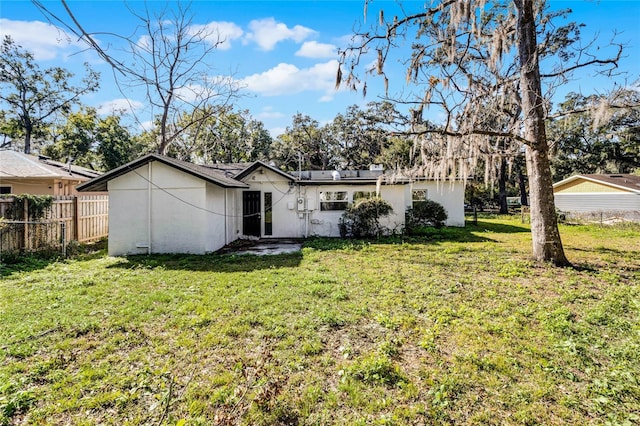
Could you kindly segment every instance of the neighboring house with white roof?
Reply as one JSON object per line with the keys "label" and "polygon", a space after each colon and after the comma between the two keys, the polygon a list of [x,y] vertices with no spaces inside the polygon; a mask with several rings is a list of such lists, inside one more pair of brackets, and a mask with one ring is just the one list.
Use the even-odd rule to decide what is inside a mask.
{"label": "neighboring house with white roof", "polygon": [[553,185],[556,208],[564,212],[569,212],[581,214],[594,213],[611,213],[640,216],[640,176],[628,174],[585,174],[572,176]]}
{"label": "neighboring house with white roof", "polygon": [[59,196],[66,195],[76,195],[76,186],[100,175],[99,172],[75,165],[58,162],[43,156],[30,155],[15,151],[5,150],[0,150],[0,194],[26,194]]}
{"label": "neighboring house with white roof", "polygon": [[339,221],[345,208],[359,198],[379,195],[392,205],[394,212],[385,222],[389,228],[399,230],[403,227],[406,208],[415,201],[431,199],[443,205],[449,216],[446,224],[450,226],[464,226],[464,184],[460,181],[435,182],[422,179],[390,178],[381,170],[353,171],[318,171],[287,173],[265,163],[198,165],[155,154],[149,154],[79,186],[78,191],[109,191],[109,255],[156,253],[202,253],[213,252],[241,237],[270,238],[302,238],[310,236],[339,236]]}

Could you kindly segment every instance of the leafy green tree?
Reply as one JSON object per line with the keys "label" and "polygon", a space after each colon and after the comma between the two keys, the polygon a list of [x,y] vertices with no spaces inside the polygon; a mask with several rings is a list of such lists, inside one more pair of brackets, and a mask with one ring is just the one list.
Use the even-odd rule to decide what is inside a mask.
{"label": "leafy green tree", "polygon": [[272,156],[279,166],[288,170],[296,170],[300,167],[304,170],[324,170],[337,167],[336,160],[332,157],[331,142],[326,128],[319,125],[319,122],[308,116],[298,113],[293,118],[292,126],[286,128],[285,132],[277,137],[272,146]]}
{"label": "leafy green tree", "polygon": [[[185,160],[212,164],[217,162],[230,163],[246,162],[258,160],[268,160],[272,139],[269,133],[264,127],[263,123],[253,118],[247,110],[233,111],[230,107],[218,108],[218,113],[203,112],[208,116],[199,121],[198,125],[187,128],[168,150],[169,155]],[[194,119],[192,115],[185,118],[188,122]]]}
{"label": "leafy green tree", "polygon": [[113,169],[125,164],[135,159],[145,152],[145,148],[148,148],[139,137],[132,136],[128,129],[120,123],[120,116],[112,115],[98,121],[95,131],[95,137],[97,145],[96,152],[98,155],[101,167],[104,171]]}
{"label": "leafy green tree", "polygon": [[630,105],[628,108],[618,108],[607,113],[594,125],[592,111],[597,110],[603,102],[608,102],[607,98],[601,95],[584,96],[576,93],[570,93],[560,105],[555,119],[549,122],[548,127],[553,150],[552,168],[556,182],[577,173],[630,173],[640,167],[640,98],[640,91],[625,89],[618,92],[620,104]]}
{"label": "leafy green tree", "polygon": [[42,150],[44,154],[58,161],[69,162],[85,167],[97,169],[98,163],[94,148],[98,118],[95,108],[83,108],[76,112],[69,113],[66,117],[65,123],[53,129],[55,142],[45,146]]}
{"label": "leafy green tree", "polygon": [[13,135],[18,134],[18,128],[24,142],[24,153],[31,153],[32,138],[40,139],[47,135],[46,131],[58,114],[68,114],[73,106],[79,104],[82,96],[97,90],[99,86],[99,74],[91,70],[89,66],[85,63],[86,75],[78,86],[72,84],[73,74],[61,67],[55,67],[42,70],[35,61],[33,54],[25,50],[14,42],[10,36],[5,36],[0,47],[0,104],[5,112],[7,118],[13,125]]}
{"label": "leafy green tree", "polygon": [[389,143],[390,136],[392,129],[390,120],[399,115],[391,102],[372,102],[367,105],[367,109],[363,110],[356,105],[349,106],[345,114],[338,114],[327,127],[328,134],[327,136],[336,166],[341,169],[367,169],[370,165],[378,162]]}

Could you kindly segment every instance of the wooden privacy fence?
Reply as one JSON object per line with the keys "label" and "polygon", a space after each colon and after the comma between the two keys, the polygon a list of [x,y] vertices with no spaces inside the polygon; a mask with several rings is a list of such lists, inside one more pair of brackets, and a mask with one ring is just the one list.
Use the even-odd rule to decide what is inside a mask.
{"label": "wooden privacy fence", "polygon": [[24,200],[21,220],[17,220],[14,213],[12,220],[6,219],[7,213],[14,200],[10,198],[0,200],[0,251],[35,251],[46,248],[65,247],[70,241],[87,242],[95,241],[108,236],[108,195],[86,195],[81,196],[57,196],[41,220],[29,220],[28,203]]}

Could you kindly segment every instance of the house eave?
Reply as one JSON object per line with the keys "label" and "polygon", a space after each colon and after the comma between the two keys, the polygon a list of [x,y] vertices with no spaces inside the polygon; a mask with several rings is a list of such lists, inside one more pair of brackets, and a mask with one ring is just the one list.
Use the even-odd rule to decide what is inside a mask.
{"label": "house eave", "polygon": [[554,192],[558,189],[567,184],[581,179],[586,181],[613,188],[637,194],[640,194],[640,189],[637,190],[628,186],[622,185],[618,185],[614,183],[605,181],[595,178],[591,176],[581,175],[575,175],[558,182],[553,185]]}
{"label": "house eave", "polygon": [[177,169],[185,173],[201,179],[207,182],[214,184],[223,188],[249,188],[249,185],[239,181],[231,182],[231,178],[226,182],[196,171],[187,167],[182,166],[178,163],[170,160],[163,156],[152,153],[110,171],[100,176],[80,185],[75,189],[79,192],[86,192],[107,191],[107,183],[111,180],[130,172],[153,161],[155,161]]}
{"label": "house eave", "polygon": [[277,168],[273,167],[258,160],[254,162],[249,165],[243,170],[234,176],[235,179],[242,179],[248,176],[252,172],[256,170],[261,167],[271,171],[285,178],[290,181],[295,181],[296,179],[291,175]]}

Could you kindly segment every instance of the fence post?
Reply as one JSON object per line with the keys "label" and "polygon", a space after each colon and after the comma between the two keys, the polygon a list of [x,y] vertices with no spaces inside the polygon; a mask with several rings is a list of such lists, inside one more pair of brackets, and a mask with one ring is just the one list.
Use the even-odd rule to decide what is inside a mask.
{"label": "fence post", "polygon": [[25,251],[29,249],[29,226],[28,221],[29,217],[28,210],[28,200],[26,197],[23,201],[23,219],[24,225],[23,230],[24,228],[23,248]]}
{"label": "fence post", "polygon": [[64,258],[66,258],[66,224],[64,221],[60,223],[61,231],[61,238],[62,256]]}
{"label": "fence post", "polygon": [[79,220],[79,209],[78,196],[74,196],[72,202],[73,217],[72,221],[72,225],[74,229],[72,233],[71,233],[76,241],[80,241]]}

